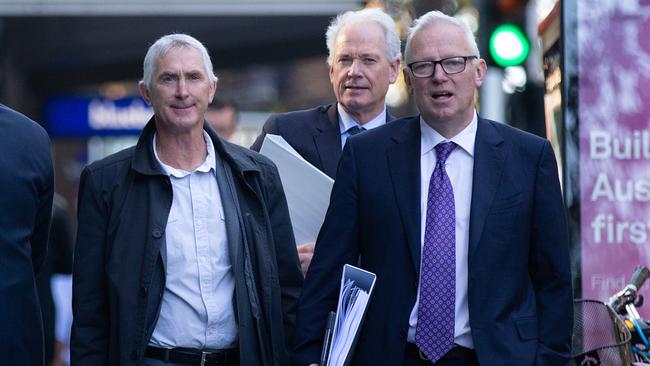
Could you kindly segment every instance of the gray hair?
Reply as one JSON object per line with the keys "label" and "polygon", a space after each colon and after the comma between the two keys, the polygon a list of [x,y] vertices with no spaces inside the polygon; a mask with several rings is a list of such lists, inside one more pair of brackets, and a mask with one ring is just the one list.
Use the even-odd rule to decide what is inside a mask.
{"label": "gray hair", "polygon": [[215,82],[218,80],[213,71],[213,66],[207,50],[203,44],[193,37],[185,34],[169,34],[160,38],[153,44],[149,48],[145,56],[143,66],[143,82],[147,90],[150,90],[153,74],[156,66],[156,62],[168,52],[173,49],[185,47],[191,47],[199,51],[202,56],[206,74],[211,82]]}
{"label": "gray hair", "polygon": [[355,11],[348,11],[338,15],[330,24],[326,32],[326,44],[329,52],[327,62],[331,67],[335,50],[335,42],[339,32],[345,25],[367,21],[373,21],[379,24],[384,31],[385,47],[385,54],[389,61],[392,62],[401,58],[400,39],[396,28],[395,23],[391,17],[380,9],[375,9],[372,8]]}
{"label": "gray hair", "polygon": [[426,13],[414,21],[408,32],[405,49],[405,61],[409,62],[411,42],[415,34],[427,26],[435,23],[444,21],[452,23],[460,27],[464,34],[468,44],[474,56],[480,57],[480,53],[474,36],[468,25],[462,20],[445,14],[439,11],[431,11]]}

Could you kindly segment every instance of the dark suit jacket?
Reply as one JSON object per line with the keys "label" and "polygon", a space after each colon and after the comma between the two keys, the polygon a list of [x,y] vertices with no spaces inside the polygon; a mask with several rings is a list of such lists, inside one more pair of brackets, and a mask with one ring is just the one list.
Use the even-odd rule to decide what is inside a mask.
{"label": "dark suit jacket", "polygon": [[[155,159],[152,140],[156,128],[152,118],[143,131],[137,145],[93,163],[82,171],[79,192],[79,221],[73,272],[73,316],[71,356],[73,365],[139,365],[156,323],[165,286],[164,252],[165,248],[165,232],[173,196],[170,180]],[[289,362],[285,340],[293,330],[297,300],[302,284],[302,279],[286,201],[277,170],[270,160],[248,149],[225,142],[207,125],[203,126],[213,140],[215,150],[231,174],[227,187],[237,205],[241,245],[230,249],[235,288],[234,300],[239,328],[239,345],[242,365],[284,366]]]}
{"label": "dark suit jacket", "polygon": [[[272,115],[265,123],[261,133],[250,148],[256,151],[260,150],[266,134],[280,135],[307,161],[332,178],[335,177],[339,159],[341,155],[341,135],[339,125],[336,103],[322,106],[307,110],[296,111]],[[395,118],[387,113],[386,117],[387,121],[391,121]]]}
{"label": "dark suit jacket", "polygon": [[[569,357],[572,326],[572,297],[566,225],[555,159],[548,141],[499,123],[479,118],[475,146],[468,254],[469,283],[468,294],[471,329],[476,352],[481,366],[498,365],[526,366],[565,365]],[[377,282],[356,348],[353,365],[398,365],[403,359],[410,314],[415,302],[419,275],[420,253],[420,140],[419,117],[410,117],[349,139],[344,149],[325,221],[317,241],[315,255],[308,273],[299,304],[294,361],[297,366],[318,361],[326,313],[336,307],[342,264],[360,262],[362,267],[377,274]]]}
{"label": "dark suit jacket", "polygon": [[0,365],[43,365],[43,331],[40,310],[35,285],[34,271],[39,268],[45,259],[50,221],[52,212],[53,188],[53,170],[49,139],[44,129],[26,117],[0,104],[0,207]]}

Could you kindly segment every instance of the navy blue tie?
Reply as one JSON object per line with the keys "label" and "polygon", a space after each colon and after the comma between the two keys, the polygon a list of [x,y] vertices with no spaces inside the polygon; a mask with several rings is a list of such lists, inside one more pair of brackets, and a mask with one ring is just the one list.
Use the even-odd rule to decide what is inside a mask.
{"label": "navy blue tie", "polygon": [[353,136],[362,132],[366,130],[365,128],[357,125],[350,127],[346,132],[349,136]]}

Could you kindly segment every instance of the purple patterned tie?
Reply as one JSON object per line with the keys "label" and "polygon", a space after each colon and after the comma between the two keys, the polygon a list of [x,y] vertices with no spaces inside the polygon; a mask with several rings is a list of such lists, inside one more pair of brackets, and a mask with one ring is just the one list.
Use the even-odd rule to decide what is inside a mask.
{"label": "purple patterned tie", "polygon": [[452,141],[435,145],[437,161],[429,183],[424,242],[422,251],[418,316],[415,339],[416,344],[433,364],[453,347],[454,337],[455,311],[455,214],[454,195],[452,186],[444,166],[447,159],[456,146]]}

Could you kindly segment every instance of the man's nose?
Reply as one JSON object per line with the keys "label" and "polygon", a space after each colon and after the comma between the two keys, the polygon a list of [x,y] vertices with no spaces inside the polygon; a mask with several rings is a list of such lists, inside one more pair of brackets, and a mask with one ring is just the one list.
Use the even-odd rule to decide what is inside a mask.
{"label": "man's nose", "polygon": [[361,75],[361,69],[362,65],[360,60],[355,58],[352,62],[348,70],[348,75],[351,76],[356,76]]}
{"label": "man's nose", "polygon": [[434,67],[433,73],[431,77],[434,80],[442,80],[447,78],[447,74],[444,70],[441,63],[436,63],[432,66]]}
{"label": "man's nose", "polygon": [[187,87],[186,83],[185,78],[181,77],[182,78],[179,78],[176,89],[176,96],[180,97],[184,97],[188,95]]}

